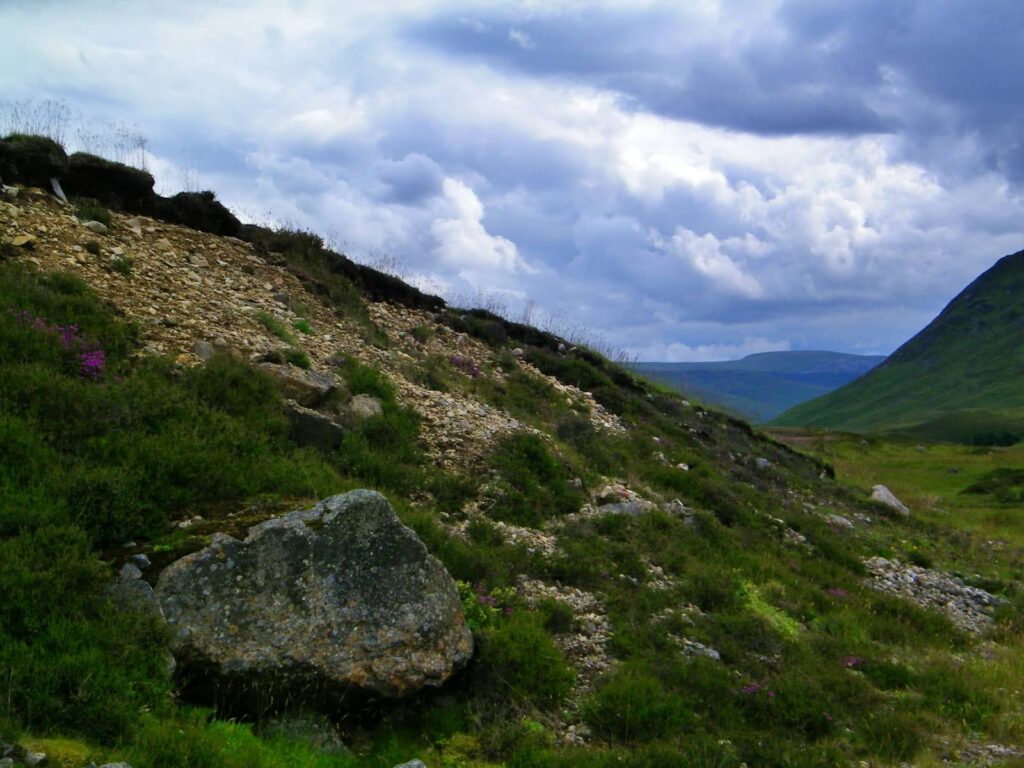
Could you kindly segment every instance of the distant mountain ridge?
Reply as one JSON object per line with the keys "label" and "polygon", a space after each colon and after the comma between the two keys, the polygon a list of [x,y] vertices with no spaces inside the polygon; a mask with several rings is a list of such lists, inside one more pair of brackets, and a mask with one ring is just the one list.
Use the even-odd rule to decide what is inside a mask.
{"label": "distant mountain ridge", "polygon": [[856,432],[894,431],[921,438],[983,444],[1015,442],[1024,438],[1024,250],[1004,257],[956,296],[932,322],[868,375],[820,398],[796,406],[776,419],[778,425],[819,427]]}
{"label": "distant mountain ridge", "polygon": [[669,363],[653,362],[635,363],[634,368],[640,373],[714,405],[756,422],[768,421],[794,405],[823,395],[857,378],[883,361],[884,356],[866,356],[824,351],[782,351],[751,354],[739,360],[712,362]]}

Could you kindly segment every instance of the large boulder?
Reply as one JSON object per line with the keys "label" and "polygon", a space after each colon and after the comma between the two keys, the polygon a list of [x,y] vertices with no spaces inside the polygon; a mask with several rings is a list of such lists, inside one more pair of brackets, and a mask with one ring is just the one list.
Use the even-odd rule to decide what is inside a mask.
{"label": "large boulder", "polygon": [[397,698],[426,686],[439,686],[472,655],[472,641],[453,579],[411,530],[401,523],[385,498],[374,491],[355,491],[325,500],[312,509],[286,515],[251,528],[243,541],[218,533],[210,546],[173,563],[161,575],[156,589],[165,618],[175,632],[175,654],[180,665],[223,681],[240,682],[262,692],[272,688],[292,696],[291,705],[304,706],[303,694],[319,699],[359,692]]}

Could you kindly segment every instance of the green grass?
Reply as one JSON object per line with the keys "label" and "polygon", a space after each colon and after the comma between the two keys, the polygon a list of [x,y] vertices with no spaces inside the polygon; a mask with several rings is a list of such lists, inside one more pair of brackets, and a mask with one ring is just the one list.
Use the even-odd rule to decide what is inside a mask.
{"label": "green grass", "polygon": [[256,316],[256,320],[269,332],[285,343],[291,345],[295,345],[296,341],[294,336],[283,322],[269,313],[265,312],[259,312]]}

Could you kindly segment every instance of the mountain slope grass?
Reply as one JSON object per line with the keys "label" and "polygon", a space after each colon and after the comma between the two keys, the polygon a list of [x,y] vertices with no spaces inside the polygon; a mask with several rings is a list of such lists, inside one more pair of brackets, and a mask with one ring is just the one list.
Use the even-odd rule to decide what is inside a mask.
{"label": "mountain slope grass", "polygon": [[863,377],[823,397],[794,407],[774,420],[780,426],[824,427],[853,432],[900,432],[926,438],[978,444],[1014,442],[1024,438],[1024,310],[1024,251],[1005,257],[969,285],[927,327],[900,348],[886,362]]}

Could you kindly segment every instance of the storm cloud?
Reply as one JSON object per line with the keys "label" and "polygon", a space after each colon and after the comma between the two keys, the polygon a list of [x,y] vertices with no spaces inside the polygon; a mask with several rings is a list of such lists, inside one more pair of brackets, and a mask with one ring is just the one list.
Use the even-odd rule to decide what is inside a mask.
{"label": "storm cloud", "polygon": [[1014,0],[979,2],[768,0],[621,3],[583,2],[458,3],[405,0],[349,8],[323,0],[128,2],[13,1],[0,5],[0,100],[61,98],[82,116],[135,124],[150,137],[150,163],[165,192],[199,181],[246,218],[313,228],[364,261],[386,260],[415,282],[458,298],[486,292],[512,308],[534,301],[539,313],[571,328],[584,328],[646,359],[711,359],[763,350],[821,348],[886,354],[928,321],[961,287],[1001,256],[1024,248],[1024,99],[1024,6]]}

